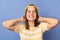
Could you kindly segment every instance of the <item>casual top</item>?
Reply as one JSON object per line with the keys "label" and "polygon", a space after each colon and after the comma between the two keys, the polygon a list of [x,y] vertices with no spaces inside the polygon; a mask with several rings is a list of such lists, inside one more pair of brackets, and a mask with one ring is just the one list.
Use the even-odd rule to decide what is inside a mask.
{"label": "casual top", "polygon": [[18,32],[20,36],[20,40],[43,40],[43,37],[42,36],[45,31],[48,30],[47,25],[47,23],[43,22],[42,22],[37,26],[39,27],[30,27],[29,31],[28,29],[27,31],[24,24],[17,24],[15,27],[15,31],[17,31]]}

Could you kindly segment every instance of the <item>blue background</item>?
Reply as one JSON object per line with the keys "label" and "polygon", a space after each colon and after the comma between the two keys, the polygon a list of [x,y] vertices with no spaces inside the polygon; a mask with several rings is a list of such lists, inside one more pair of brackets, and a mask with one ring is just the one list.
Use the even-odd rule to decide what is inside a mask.
{"label": "blue background", "polygon": [[[31,3],[35,4],[40,10],[39,11],[39,15],[44,17],[48,17],[57,18],[59,21],[60,19],[60,0],[0,0],[0,40],[19,40],[19,35],[17,33],[10,31],[6,29],[2,26],[2,22],[6,20],[19,18],[23,16],[21,15],[24,15],[24,10],[27,5]],[[44,40],[60,40],[60,24],[58,24],[55,28],[49,31],[45,32],[43,36],[44,36]]]}

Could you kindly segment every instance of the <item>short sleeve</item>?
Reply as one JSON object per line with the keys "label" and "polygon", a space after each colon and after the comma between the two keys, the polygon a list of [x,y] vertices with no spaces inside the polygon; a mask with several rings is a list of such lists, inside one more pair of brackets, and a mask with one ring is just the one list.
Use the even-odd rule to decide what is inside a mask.
{"label": "short sleeve", "polygon": [[15,32],[19,33],[22,29],[22,24],[16,24],[15,27]]}
{"label": "short sleeve", "polygon": [[43,33],[48,30],[48,26],[47,25],[49,24],[44,22],[42,23],[41,24],[42,33]]}

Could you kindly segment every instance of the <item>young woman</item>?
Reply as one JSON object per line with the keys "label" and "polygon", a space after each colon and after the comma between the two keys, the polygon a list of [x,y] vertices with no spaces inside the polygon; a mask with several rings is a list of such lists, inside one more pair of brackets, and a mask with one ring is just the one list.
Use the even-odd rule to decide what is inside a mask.
{"label": "young woman", "polygon": [[[19,33],[20,37],[21,40],[43,40],[42,34],[47,30],[49,30],[53,28],[58,24],[58,20],[54,18],[45,18],[38,15],[38,9],[34,4],[30,4],[26,7],[25,11],[25,15],[21,18],[10,20],[8,20],[3,22],[3,26],[9,30]],[[25,24],[23,24],[20,22],[25,22]]]}

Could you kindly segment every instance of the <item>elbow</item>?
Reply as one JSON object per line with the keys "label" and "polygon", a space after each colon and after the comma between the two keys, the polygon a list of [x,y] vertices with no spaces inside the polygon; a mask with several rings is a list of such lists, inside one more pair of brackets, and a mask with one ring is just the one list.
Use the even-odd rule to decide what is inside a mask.
{"label": "elbow", "polygon": [[58,19],[53,19],[55,20],[51,21],[51,25],[54,26],[58,25],[59,21]]}
{"label": "elbow", "polygon": [[2,22],[2,24],[5,28],[6,25],[6,22]]}
{"label": "elbow", "polygon": [[55,19],[54,20],[50,25],[50,29],[51,29],[57,26],[59,22],[59,20]]}
{"label": "elbow", "polygon": [[7,24],[5,20],[4,22],[2,22],[3,27],[7,28]]}
{"label": "elbow", "polygon": [[56,26],[59,22],[59,20],[56,19],[54,23]]}
{"label": "elbow", "polygon": [[60,23],[58,22],[60,21],[56,19],[56,24]]}

